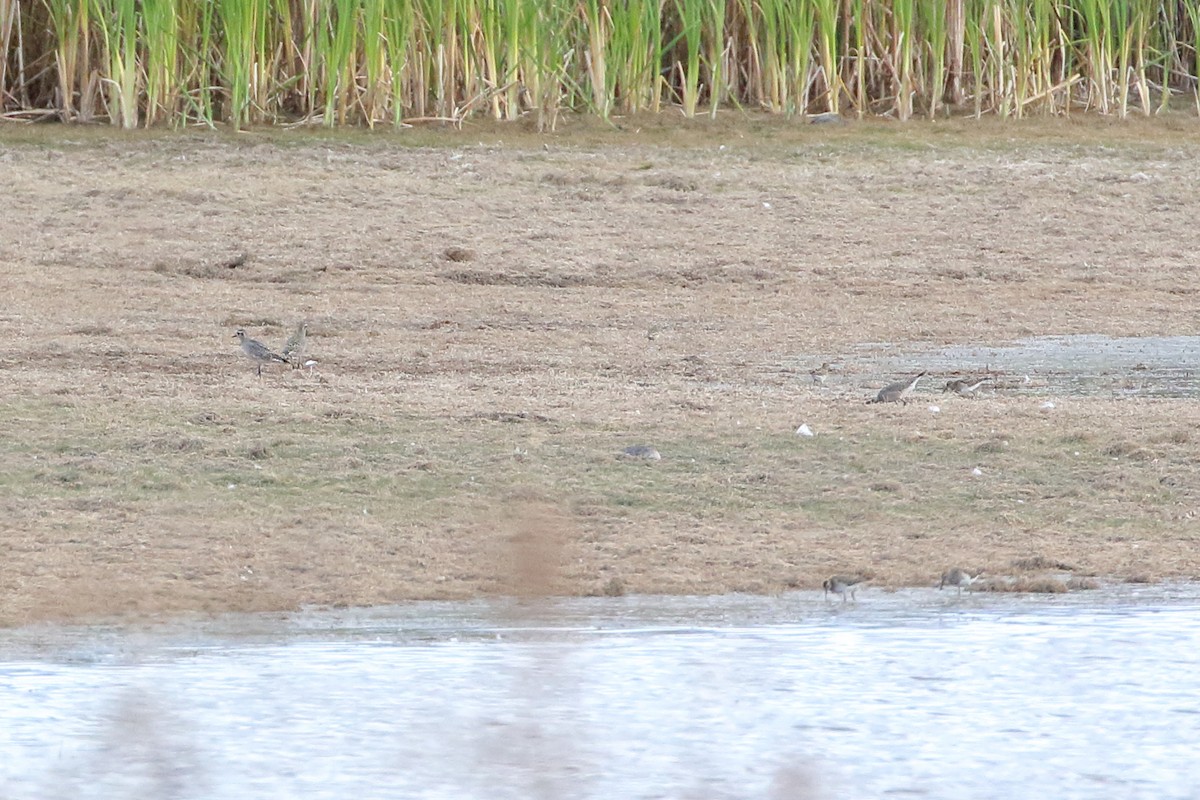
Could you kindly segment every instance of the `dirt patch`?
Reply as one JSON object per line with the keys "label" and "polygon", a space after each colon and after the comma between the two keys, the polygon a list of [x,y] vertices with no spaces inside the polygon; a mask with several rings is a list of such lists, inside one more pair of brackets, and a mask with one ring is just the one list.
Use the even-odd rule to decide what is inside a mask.
{"label": "dirt patch", "polygon": [[[930,376],[907,405],[864,405],[885,384],[906,376],[871,367],[865,344],[900,354],[941,346],[997,345],[1037,334],[1170,335],[1195,332],[1194,254],[1200,251],[1200,152],[1193,118],[1123,124],[1072,121],[800,126],[730,115],[717,122],[671,126],[635,120],[538,139],[503,127],[408,135],[115,135],[87,129],[0,128],[0,156],[11,201],[0,221],[5,300],[0,316],[1,624],[113,614],[381,603],[486,593],[763,592],[818,586],[830,573],[870,573],[877,586],[928,585],[955,563],[1002,574],[1022,557],[1072,564],[1081,576],[1150,579],[1200,574],[1200,476],[1192,440],[1200,409],[1184,399],[1031,396],[1015,381],[974,400],[939,393],[952,373]],[[232,336],[237,326],[276,349],[302,319],[309,322],[308,367],[268,367],[260,380]],[[655,449],[660,460],[622,457],[633,444]],[[852,365],[810,377],[823,362]]]}

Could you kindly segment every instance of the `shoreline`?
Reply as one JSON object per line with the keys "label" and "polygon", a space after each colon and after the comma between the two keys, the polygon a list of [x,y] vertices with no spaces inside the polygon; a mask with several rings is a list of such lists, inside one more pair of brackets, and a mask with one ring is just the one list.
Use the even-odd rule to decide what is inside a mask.
{"label": "shoreline", "polygon": [[[871,573],[883,587],[925,584],[953,565],[1003,574],[1017,558],[1072,565],[1080,576],[1153,581],[1200,577],[1196,397],[1154,395],[1184,363],[1147,356],[1093,366],[1083,392],[1066,391],[1074,361],[1046,367],[1033,388],[1006,384],[975,400],[941,394],[944,383],[978,368],[970,353],[1035,336],[1180,336],[1196,330],[1190,253],[1200,252],[1200,146],[1179,123],[1029,122],[1015,132],[998,125],[743,127],[721,120],[704,127],[537,137],[483,145],[478,130],[408,148],[391,137],[149,136],[0,133],[0,154],[19,202],[0,221],[0,263],[9,275],[8,305],[0,317],[0,471],[7,493],[0,530],[0,626],[91,618],[353,606],[502,595],[713,594],[817,589],[830,574]],[[237,327],[276,348],[306,319],[312,370],[264,369],[261,380],[231,338]],[[865,405],[881,386],[927,368],[932,373],[910,404]],[[628,445],[653,445],[661,461],[619,458]],[[838,367],[820,384],[809,375],[826,360]],[[964,356],[933,361],[945,347]]]}

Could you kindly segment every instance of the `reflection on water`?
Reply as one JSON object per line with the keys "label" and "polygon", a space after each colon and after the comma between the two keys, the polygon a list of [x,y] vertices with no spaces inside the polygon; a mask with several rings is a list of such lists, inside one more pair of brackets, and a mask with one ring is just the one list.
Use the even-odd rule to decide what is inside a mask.
{"label": "reflection on water", "polygon": [[823,603],[819,594],[797,593],[781,597],[628,598],[522,603],[422,604],[367,611],[236,617],[147,629],[26,629],[0,632],[0,798],[213,798],[770,798],[918,796],[936,798],[1196,798],[1200,780],[1200,586],[1128,587],[1056,597],[954,596],[927,590],[864,593],[857,604]]}
{"label": "reflection on water", "polygon": [[1200,397],[1200,336],[1130,337],[1110,337],[1101,335],[1035,336],[1004,346],[952,346],[917,352],[898,353],[895,345],[863,344],[855,360],[887,373],[906,374],[923,368],[939,374],[985,375],[990,369],[995,387],[1008,394],[1132,397]]}

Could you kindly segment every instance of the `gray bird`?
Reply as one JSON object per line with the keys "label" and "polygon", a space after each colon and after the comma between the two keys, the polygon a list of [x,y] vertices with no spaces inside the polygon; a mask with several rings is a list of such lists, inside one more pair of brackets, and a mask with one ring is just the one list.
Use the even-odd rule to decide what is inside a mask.
{"label": "gray bird", "polygon": [[294,369],[300,368],[306,347],[307,331],[307,322],[301,322],[298,326],[296,330],[286,342],[282,350],[282,356],[287,359],[292,363]]}
{"label": "gray bird", "polygon": [[907,405],[907,399],[915,389],[920,378],[926,375],[928,371],[922,371],[910,380],[892,383],[880,390],[875,398],[866,402],[871,403],[900,402]]}
{"label": "gray bird", "polygon": [[982,572],[972,575],[965,570],[956,567],[949,570],[942,575],[939,585],[939,591],[947,585],[956,587],[960,597],[964,587],[969,588],[972,583],[982,575]]}
{"label": "gray bird", "polygon": [[242,352],[257,365],[257,374],[261,377],[262,365],[272,363],[291,363],[288,358],[274,352],[257,340],[247,338],[244,329],[238,328],[234,334],[235,338],[239,339]]}
{"label": "gray bird", "polygon": [[856,600],[855,594],[856,588],[864,582],[863,578],[835,575],[825,580],[822,584],[826,601],[830,593],[841,595],[843,603],[847,602],[847,593],[851,598]]}
{"label": "gray bird", "polygon": [[947,382],[942,393],[953,392],[960,396],[971,398],[977,397],[976,392],[982,385],[988,382],[987,378],[980,379],[979,381],[972,383],[969,379],[960,378]]}

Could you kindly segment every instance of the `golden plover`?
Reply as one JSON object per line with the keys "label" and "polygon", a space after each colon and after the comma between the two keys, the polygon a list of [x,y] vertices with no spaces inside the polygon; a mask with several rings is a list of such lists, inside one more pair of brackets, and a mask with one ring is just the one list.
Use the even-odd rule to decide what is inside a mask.
{"label": "golden plover", "polygon": [[302,358],[306,349],[307,339],[307,322],[301,322],[295,331],[286,342],[280,354],[292,363],[294,369],[299,369],[302,365]]}
{"label": "golden plover", "polygon": [[946,383],[942,393],[952,392],[960,396],[971,398],[977,397],[976,391],[984,384],[988,382],[987,377],[974,382],[964,378],[959,378]]}
{"label": "golden plover", "polygon": [[963,569],[955,567],[942,574],[938,589],[943,589],[946,585],[956,587],[958,591],[958,596],[961,596],[964,587],[969,588],[972,583],[982,575],[981,571],[973,575]]}
{"label": "golden plover", "polygon": [[234,334],[235,338],[239,339],[242,352],[257,365],[257,374],[261,377],[262,365],[272,363],[290,363],[289,359],[270,350],[267,346],[256,340],[247,337],[244,329],[238,328]]}
{"label": "golden plover", "polygon": [[875,398],[866,402],[870,403],[900,402],[907,405],[909,395],[914,391],[920,378],[926,375],[928,371],[923,371],[907,381],[901,381],[890,384],[881,389]]}
{"label": "golden plover", "polygon": [[841,595],[843,603],[847,602],[847,593],[851,598],[856,600],[855,594],[856,588],[864,583],[864,579],[857,577],[835,575],[825,580],[822,584],[826,601],[830,593]]}

